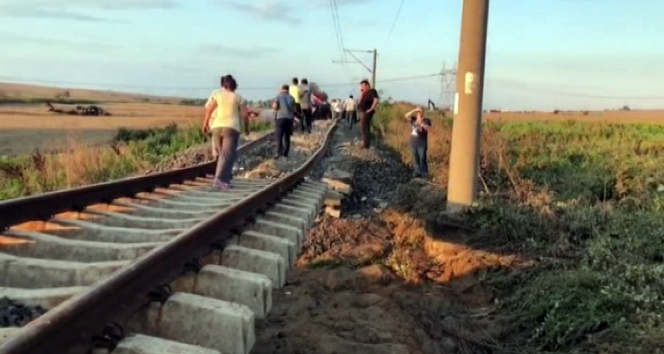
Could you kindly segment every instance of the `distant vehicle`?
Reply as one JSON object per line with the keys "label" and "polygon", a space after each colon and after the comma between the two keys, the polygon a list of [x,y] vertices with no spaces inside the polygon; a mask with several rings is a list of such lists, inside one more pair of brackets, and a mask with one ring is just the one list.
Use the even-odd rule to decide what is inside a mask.
{"label": "distant vehicle", "polygon": [[60,109],[55,108],[50,102],[46,102],[47,107],[49,112],[60,114],[74,115],[89,116],[111,116],[112,114],[106,111],[102,108],[94,105],[87,106],[83,106],[77,105],[75,109],[66,110]]}

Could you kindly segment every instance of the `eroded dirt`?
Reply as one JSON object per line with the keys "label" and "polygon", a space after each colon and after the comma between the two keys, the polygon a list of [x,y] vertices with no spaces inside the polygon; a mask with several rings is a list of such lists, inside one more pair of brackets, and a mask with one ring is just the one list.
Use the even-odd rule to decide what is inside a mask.
{"label": "eroded dirt", "polygon": [[522,261],[513,256],[498,254],[468,246],[462,241],[473,230],[455,229],[446,230],[408,211],[419,208],[429,208],[433,198],[441,197],[427,184],[409,181],[410,171],[391,154],[379,148],[361,149],[357,142],[357,133],[340,130],[336,147],[328,160],[341,168],[354,171],[354,194],[345,202],[343,218],[335,219],[322,214],[309,234],[286,287],[274,291],[272,312],[266,320],[258,321],[257,342],[252,353],[494,353],[504,352],[499,344],[502,333],[509,319],[494,316],[496,298],[489,289],[484,288],[481,281],[488,271],[501,267],[512,266]]}

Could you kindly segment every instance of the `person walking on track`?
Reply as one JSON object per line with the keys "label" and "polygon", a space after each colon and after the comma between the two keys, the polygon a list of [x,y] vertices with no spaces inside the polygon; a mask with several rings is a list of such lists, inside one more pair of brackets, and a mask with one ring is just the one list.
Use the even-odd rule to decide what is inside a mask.
{"label": "person walking on track", "polygon": [[[214,95],[219,91],[224,89],[224,84],[226,76],[226,75],[222,76],[221,75],[220,84],[220,88],[213,90],[213,91],[210,95],[205,105],[206,110],[212,103]],[[210,141],[211,143],[211,149],[213,158],[216,159],[217,157],[217,151],[214,139],[211,137]],[[215,109],[212,114],[213,118],[216,113]]]}
{"label": "person walking on track", "polygon": [[352,94],[345,100],[344,105],[345,119],[347,123],[348,128],[351,130],[356,119],[356,103],[354,98]]}
{"label": "person walking on track", "polygon": [[[295,104],[295,118],[299,119],[300,121],[302,120],[301,101],[299,81],[297,77],[292,78],[292,83],[289,87],[289,94],[293,97]],[[303,124],[302,122],[299,124]]]}
{"label": "person walking on track", "polygon": [[371,121],[377,108],[379,101],[379,97],[377,91],[373,89],[367,80],[362,80],[360,83],[360,87],[361,95],[357,109],[358,109],[359,121],[363,142],[363,147],[367,149],[370,147],[370,129]]}
{"label": "person walking on track", "polygon": [[302,133],[306,132],[305,131],[305,127],[308,133],[311,133],[313,117],[312,106],[312,100],[310,88],[308,84],[308,80],[304,77],[301,81],[300,92],[300,102],[302,114],[302,124],[301,122],[302,129]]}
{"label": "person walking on track", "polygon": [[411,150],[414,169],[414,178],[428,178],[428,172],[427,154],[428,144],[428,135],[431,125],[431,120],[424,116],[424,111],[422,107],[418,107],[404,114],[405,119],[408,120],[411,126],[411,131],[409,145]]}
{"label": "person walking on track", "polygon": [[[238,86],[236,81],[231,75],[227,75],[224,79],[224,90],[220,90],[213,94],[213,99],[208,107],[206,107],[205,119],[203,124],[205,134],[211,130],[218,156],[217,163],[213,185],[214,189],[225,190],[231,188],[232,168],[237,156],[237,150],[241,131],[244,125],[245,134],[248,134],[248,110],[243,99],[236,91]],[[213,119],[212,114],[216,109],[216,113]]]}
{"label": "person walking on track", "polygon": [[275,111],[275,137],[277,144],[277,153],[276,158],[284,157],[287,158],[290,148],[290,142],[292,133],[295,110],[295,99],[289,94],[289,85],[283,85],[279,93],[272,103],[272,107]]}

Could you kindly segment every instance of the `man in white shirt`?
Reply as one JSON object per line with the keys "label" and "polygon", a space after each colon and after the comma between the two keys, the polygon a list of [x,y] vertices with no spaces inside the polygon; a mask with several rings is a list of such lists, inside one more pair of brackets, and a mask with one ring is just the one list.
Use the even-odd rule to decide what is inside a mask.
{"label": "man in white shirt", "polygon": [[352,129],[354,122],[355,124],[356,118],[356,102],[352,94],[345,100],[344,105],[345,119],[346,119],[348,126],[349,129]]}
{"label": "man in white shirt", "polygon": [[334,99],[332,104],[333,114],[333,119],[341,119],[342,117],[343,108],[343,104],[340,99]]}
{"label": "man in white shirt", "polygon": [[[223,85],[224,87],[224,78],[226,77],[225,75],[221,77],[220,82],[220,88],[213,90],[208,99],[205,105],[206,110],[209,106],[210,106],[214,96],[218,91],[224,90]],[[218,153],[214,140],[215,139],[211,139],[212,154],[213,158],[217,159]],[[216,113],[216,108],[212,113],[212,117],[214,118]]]}

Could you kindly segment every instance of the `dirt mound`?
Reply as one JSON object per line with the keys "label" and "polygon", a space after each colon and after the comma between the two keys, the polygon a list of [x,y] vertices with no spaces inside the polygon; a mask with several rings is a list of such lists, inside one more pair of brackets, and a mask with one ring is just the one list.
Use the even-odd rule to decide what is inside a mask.
{"label": "dirt mound", "polygon": [[340,268],[332,270],[319,269],[300,271],[293,275],[289,284],[274,294],[275,307],[267,320],[259,321],[258,330],[260,334],[254,353],[423,353],[493,353],[493,341],[500,333],[501,323],[497,319],[463,310],[465,305],[451,288],[439,286],[414,287],[405,285],[386,268],[376,264],[358,269]]}
{"label": "dirt mound", "polygon": [[369,263],[373,260],[385,257],[389,250],[392,235],[386,224],[365,219],[336,219],[329,217],[324,217],[320,222],[309,234],[303,246],[303,252],[298,260],[297,266],[305,266],[313,264],[342,263],[359,265]]}
{"label": "dirt mound", "polygon": [[[295,268],[284,288],[275,291],[272,311],[266,320],[258,321],[256,353],[500,353],[499,340],[508,319],[492,317],[495,306],[494,295],[482,285],[483,272],[515,262],[511,257],[476,249],[463,242],[466,230],[461,229],[445,230],[435,223],[434,202],[440,195],[427,188],[427,184],[409,182],[410,171],[387,152],[380,149],[362,149],[351,134],[338,136],[339,142],[328,160],[345,171],[353,171],[353,193],[344,207],[345,215],[339,220],[323,214],[307,236]],[[320,170],[328,168],[324,163]]]}

